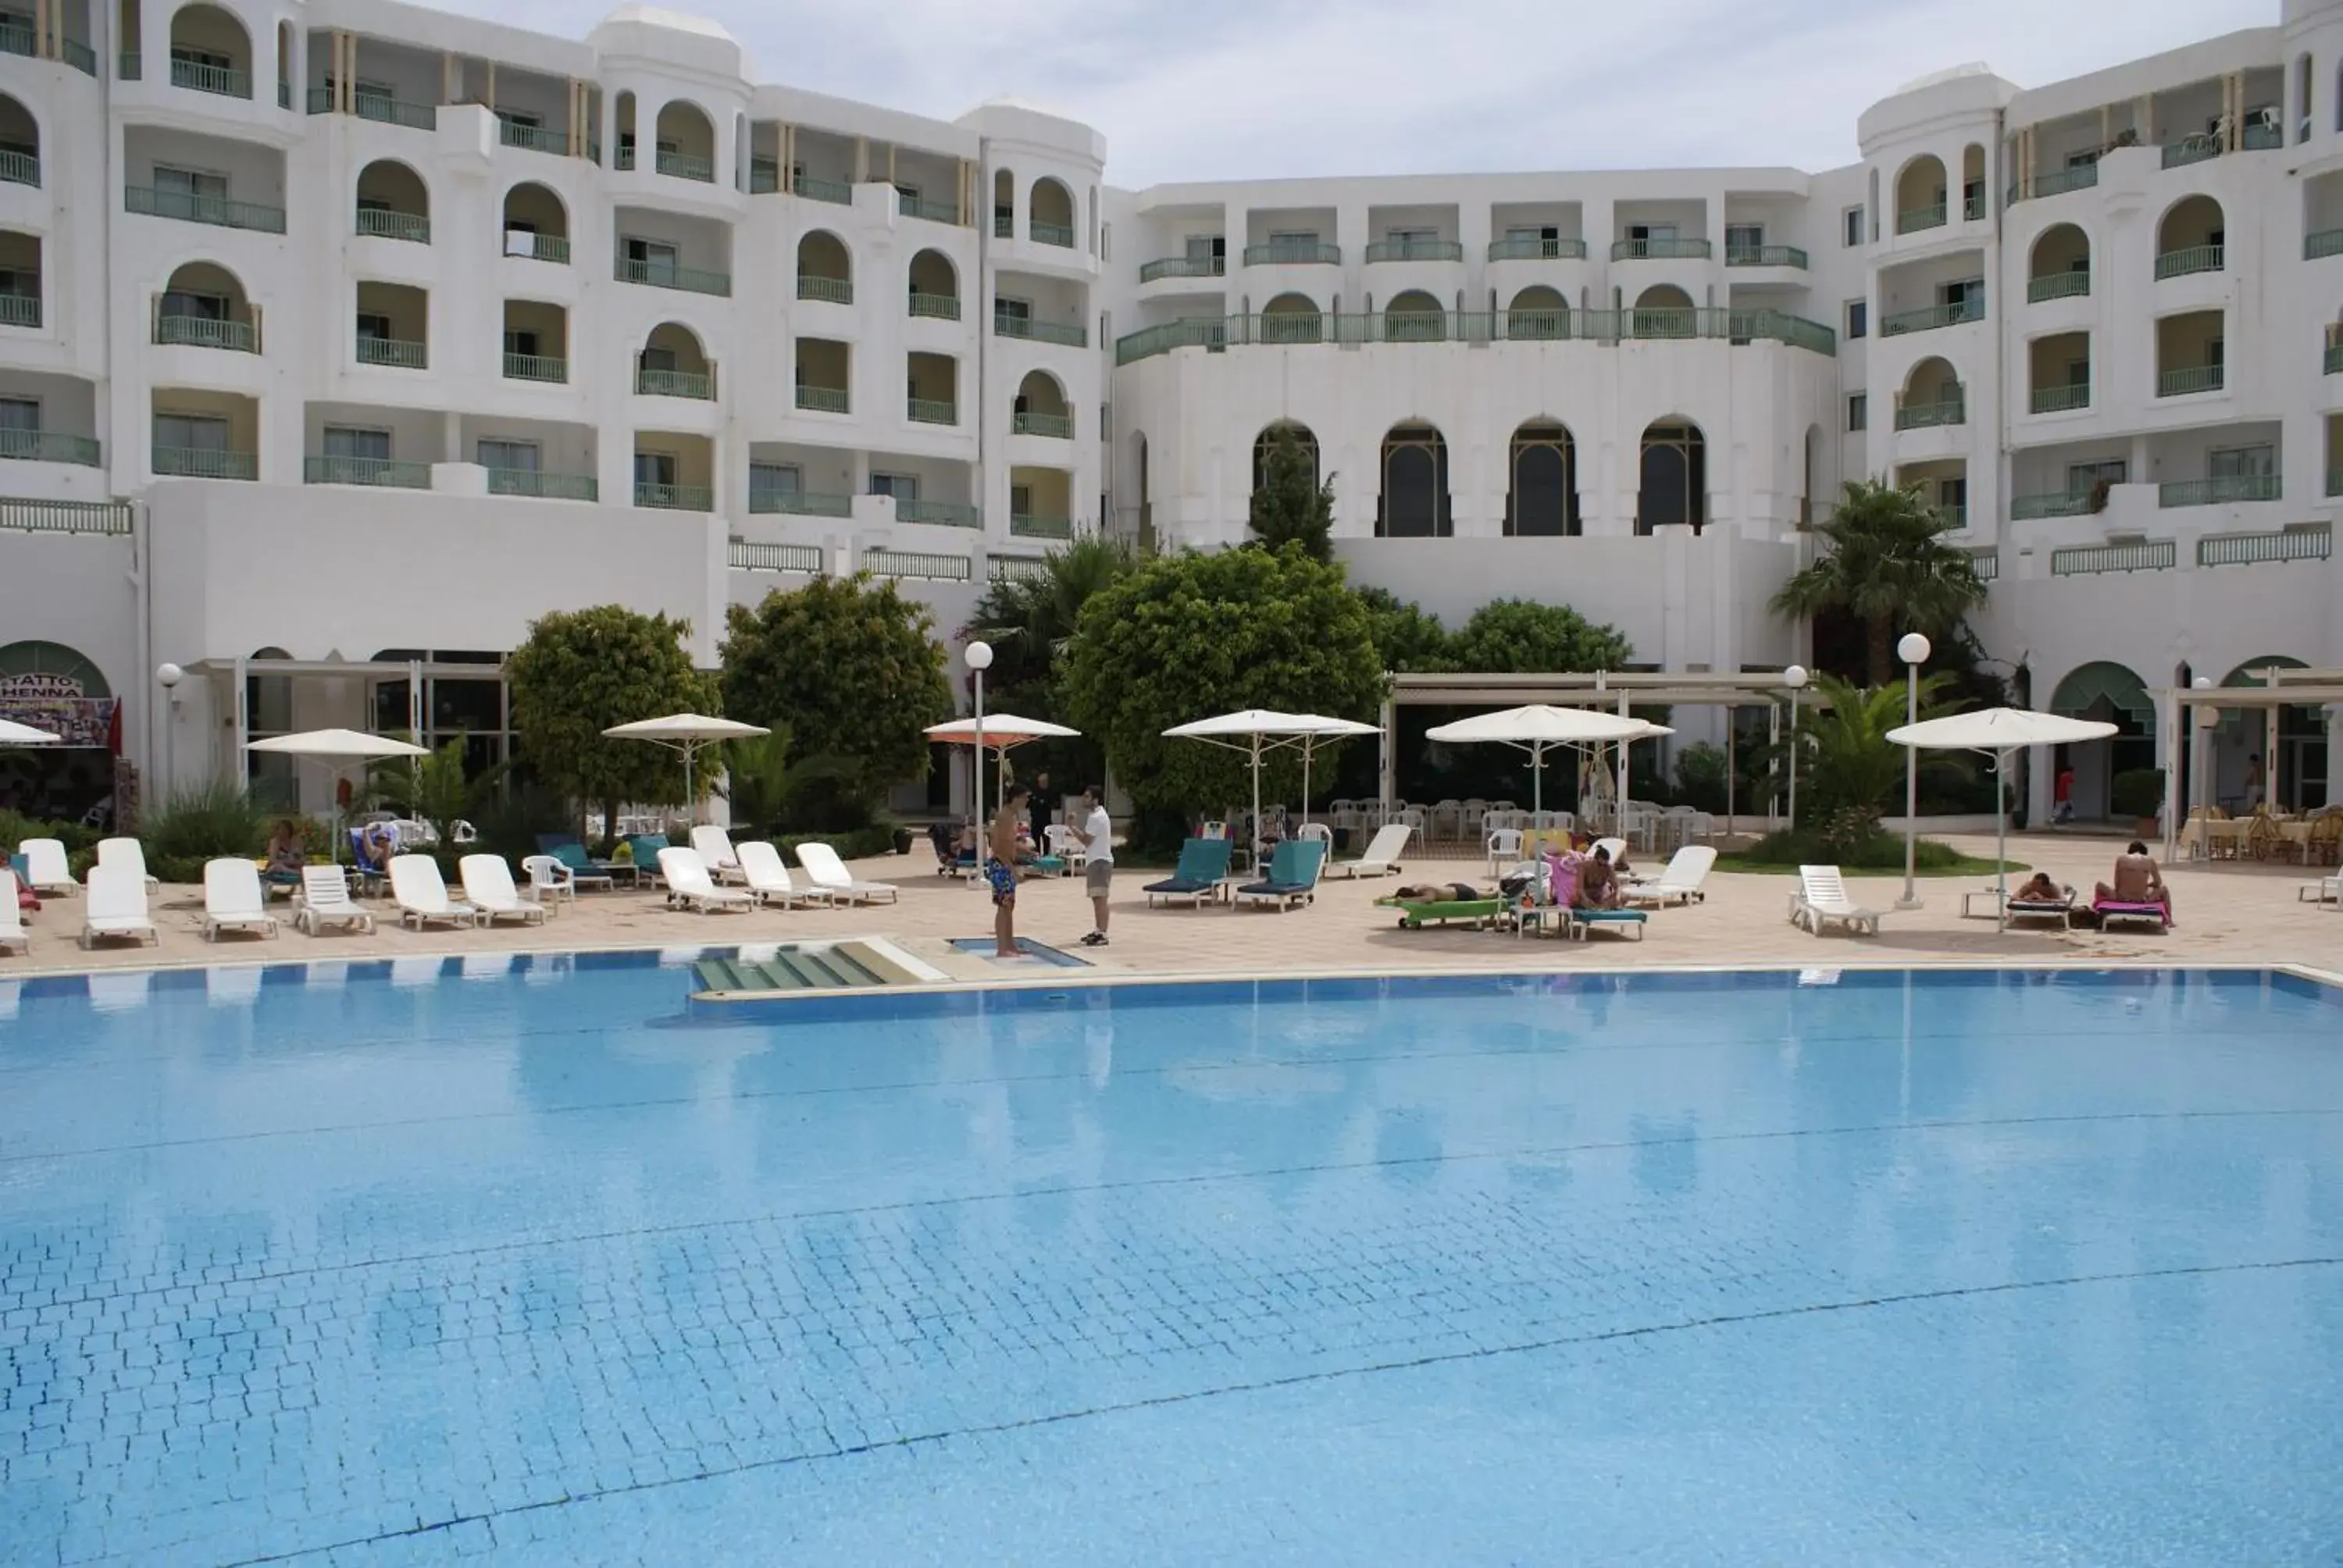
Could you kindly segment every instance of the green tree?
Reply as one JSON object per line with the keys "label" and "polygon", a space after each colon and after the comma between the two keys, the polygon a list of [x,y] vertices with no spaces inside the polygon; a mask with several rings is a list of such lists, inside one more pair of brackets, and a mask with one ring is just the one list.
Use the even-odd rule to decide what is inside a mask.
{"label": "green tree", "polygon": [[[1083,610],[1061,680],[1069,721],[1101,740],[1121,783],[1141,808],[1190,810],[1251,799],[1247,764],[1235,751],[1161,734],[1172,726],[1235,709],[1265,708],[1370,718],[1383,698],[1384,683],[1365,608],[1339,567],[1316,561],[1299,549],[1242,549],[1161,557],[1144,563],[1091,599]],[[1263,799],[1293,799],[1301,785],[1299,758],[1280,750],[1263,772]],[[1332,759],[1321,750],[1312,780],[1332,778]]]}
{"label": "green tree", "polygon": [[[1874,827],[1885,809],[1899,802],[1906,779],[1906,749],[1887,739],[1888,732],[1907,721],[1906,683],[1898,682],[1868,690],[1820,672],[1814,677],[1815,691],[1823,700],[1802,710],[1798,729],[1805,744],[1801,762],[1802,819],[1811,800],[1815,821],[1848,813],[1866,813]],[[1924,676],[1919,684],[1921,718],[1938,717],[1953,709],[1941,699],[1954,682],[1948,675]],[[1922,776],[1965,777],[1969,766],[1956,753],[1923,752],[1920,759]]]}
{"label": "green tree", "polygon": [[1938,638],[1953,633],[1967,611],[1983,603],[1987,590],[1967,552],[1946,541],[1958,527],[1926,501],[1918,487],[1899,488],[1878,480],[1846,483],[1838,508],[1817,529],[1825,552],[1789,579],[1771,602],[1778,613],[1805,620],[1833,608],[1852,615],[1865,628],[1866,681],[1874,689],[1884,687],[1894,674],[1894,641],[1902,632],[1916,630]]}
{"label": "green tree", "polygon": [[1247,528],[1256,542],[1274,551],[1290,543],[1299,545],[1311,558],[1322,563],[1332,560],[1331,528],[1333,497],[1332,474],[1321,481],[1316,473],[1316,451],[1301,441],[1291,426],[1280,425],[1271,433],[1261,483],[1252,496]]}
{"label": "green tree", "polygon": [[1568,607],[1514,598],[1495,600],[1480,608],[1450,641],[1447,654],[1453,668],[1470,672],[1507,673],[1578,672],[1622,669],[1632,660],[1633,648],[1625,636],[1612,627],[1593,623]]}
{"label": "green tree", "polygon": [[1053,718],[1055,678],[1064,651],[1074,636],[1082,607],[1096,594],[1131,569],[1136,558],[1128,545],[1117,539],[1090,536],[1047,553],[1041,575],[995,580],[977,604],[967,635],[986,640],[994,648],[995,661],[987,678],[988,696],[998,696],[1001,708],[1035,718]]}
{"label": "green tree", "polygon": [[1387,589],[1371,587],[1355,590],[1369,615],[1371,637],[1384,670],[1398,673],[1437,673],[1459,668],[1450,653],[1451,636],[1440,621],[1413,602],[1403,601]]}
{"label": "green tree", "polygon": [[852,763],[834,757],[791,758],[793,741],[785,726],[776,726],[765,736],[742,738],[725,743],[722,753],[725,778],[718,791],[727,799],[733,826],[761,833],[780,832],[812,788],[851,778]]}
{"label": "green tree", "polygon": [[532,623],[528,639],[507,660],[512,718],[525,759],[547,786],[573,803],[598,803],[610,822],[621,802],[676,803],[685,795],[681,759],[667,748],[604,737],[604,729],[677,712],[716,713],[719,700],[716,675],[695,669],[683,642],[690,636],[689,622],[608,605],[549,614]]}
{"label": "green tree", "polygon": [[830,831],[865,824],[879,796],[899,781],[925,777],[930,746],[922,729],[950,716],[952,697],[945,675],[945,651],[934,637],[928,609],[901,595],[892,579],[874,579],[867,573],[846,578],[820,578],[795,590],[771,593],[757,608],[731,607],[724,642],[722,688],[728,715],[755,723],[787,727],[805,764],[820,759],[822,780],[799,791],[796,814],[804,826]]}
{"label": "green tree", "polygon": [[369,766],[367,786],[373,799],[407,817],[426,823],[437,831],[443,844],[453,842],[452,825],[457,819],[471,818],[490,799],[498,768],[476,779],[467,778],[464,738],[458,736],[423,758],[381,759]]}

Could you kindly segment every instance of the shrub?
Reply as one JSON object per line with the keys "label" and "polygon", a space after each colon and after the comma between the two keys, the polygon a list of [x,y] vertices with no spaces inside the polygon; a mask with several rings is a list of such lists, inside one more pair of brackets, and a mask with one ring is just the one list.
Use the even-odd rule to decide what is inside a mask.
{"label": "shrub", "polygon": [[2155,818],[2159,814],[2165,797],[2165,775],[2160,769],[2137,769],[2116,773],[2110,782],[2110,806],[2117,817],[2141,819]]}
{"label": "shrub", "polygon": [[1684,748],[1676,758],[1676,795],[1680,801],[1699,810],[1717,814],[1725,811],[1727,801],[1726,779],[1727,758],[1723,748],[1702,741]]}
{"label": "shrub", "polygon": [[896,829],[890,824],[878,824],[834,833],[805,833],[786,835],[771,840],[786,858],[793,859],[798,847],[806,842],[826,843],[835,849],[841,859],[850,860],[894,854]]}
{"label": "shrub", "polygon": [[[1775,831],[1749,848],[1741,858],[1752,864],[1783,866],[1834,863],[1847,870],[1902,870],[1906,848],[1902,837],[1877,831],[1875,817],[1868,838],[1839,839],[1835,835],[1854,832],[1854,822],[1826,824],[1824,828]],[[1949,845],[1922,839],[1916,847],[1916,868],[1922,870],[1948,869],[1957,867],[1964,858]]]}
{"label": "shrub", "polygon": [[152,874],[170,883],[201,881],[203,862],[222,856],[256,856],[265,849],[269,817],[247,790],[215,781],[177,791],[161,809],[149,815],[140,839]]}

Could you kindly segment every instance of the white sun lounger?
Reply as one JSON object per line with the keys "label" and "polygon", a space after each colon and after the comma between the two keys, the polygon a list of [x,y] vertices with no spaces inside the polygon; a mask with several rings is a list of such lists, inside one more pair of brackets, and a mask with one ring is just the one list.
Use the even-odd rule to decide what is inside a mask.
{"label": "white sun lounger", "polygon": [[85,950],[100,938],[128,937],[159,942],[158,935],[148,913],[144,877],[126,863],[93,866],[85,887],[85,920],[79,942]]}
{"label": "white sun lounger", "polygon": [[24,954],[29,954],[29,937],[24,926],[18,906],[16,883],[13,869],[0,865],[0,952],[12,948]]}
{"label": "white sun lounger", "polygon": [[659,869],[667,885],[669,902],[710,914],[719,909],[750,910],[756,902],[750,892],[717,886],[698,851],[689,848],[669,847],[658,850]]}
{"label": "white sun lounger", "polygon": [[96,847],[96,863],[100,865],[118,865],[132,870],[146,886],[157,886],[157,879],[147,872],[141,840],[127,837],[116,837],[101,840]]}
{"label": "white sun lounger", "polygon": [[27,882],[38,894],[70,894],[78,890],[79,885],[70,872],[67,853],[62,840],[55,839],[32,839],[20,841],[16,851],[26,859]]}
{"label": "white sun lounger", "polygon": [[2343,875],[2328,875],[2314,881],[2299,884],[2298,888],[2298,900],[2333,904],[2343,899]]}
{"label": "white sun lounger", "polygon": [[1805,865],[1799,868],[1800,890],[1792,897],[1790,918],[1792,922],[1820,937],[1829,926],[1838,925],[1852,934],[1878,934],[1880,917],[1875,911],[1855,905],[1847,894],[1839,867]]}
{"label": "white sun lounger", "polygon": [[830,901],[829,893],[821,889],[797,887],[776,846],[767,841],[748,841],[735,847],[749,894],[762,904],[777,904],[784,908]]}
{"label": "white sun lounger", "polygon": [[435,859],[420,854],[393,855],[388,869],[393,898],[400,910],[401,926],[412,922],[419,931],[434,921],[478,926],[481,912],[468,903],[451,899]]}
{"label": "white sun lounger", "polygon": [[1661,907],[1704,899],[1703,886],[1715,861],[1717,850],[1707,845],[1692,845],[1678,849],[1656,879],[1623,886],[1622,899],[1629,904],[1650,904]]}
{"label": "white sun lounger", "polygon": [[699,825],[690,829],[690,846],[698,854],[712,878],[719,883],[745,879],[737,850],[729,838],[728,829],[720,826]]}
{"label": "white sun lounger", "polygon": [[224,930],[256,930],[271,940],[277,935],[277,921],[266,910],[266,896],[254,862],[244,858],[224,857],[208,860],[205,865],[204,899],[201,930],[204,940],[213,942]]}
{"label": "white sun lounger", "polygon": [[484,921],[491,926],[499,919],[517,919],[525,923],[543,923],[548,912],[543,903],[519,897],[507,860],[498,854],[476,853],[463,856],[458,865],[466,900],[478,910]]}
{"label": "white sun lounger", "polygon": [[809,842],[799,845],[797,854],[815,890],[826,894],[833,902],[865,903],[882,898],[890,904],[898,899],[898,890],[892,883],[859,881],[852,877],[832,846],[817,842]]}
{"label": "white sun lounger", "polygon": [[1326,865],[1322,875],[1351,878],[1393,875],[1401,869],[1400,859],[1414,829],[1408,824],[1393,823],[1380,828],[1363,853],[1355,860]]}
{"label": "white sun lounger", "polygon": [[374,916],[351,900],[346,870],[340,864],[307,865],[303,868],[303,888],[295,915],[296,928],[315,936],[325,924],[353,926],[368,934],[375,930]]}

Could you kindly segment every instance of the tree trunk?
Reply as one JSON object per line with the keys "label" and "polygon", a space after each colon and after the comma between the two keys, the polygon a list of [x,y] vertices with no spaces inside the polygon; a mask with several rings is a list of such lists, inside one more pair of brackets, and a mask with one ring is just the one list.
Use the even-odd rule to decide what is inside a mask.
{"label": "tree trunk", "polygon": [[1892,624],[1886,618],[1877,618],[1865,624],[1869,685],[1875,689],[1884,689],[1891,682],[1893,670]]}
{"label": "tree trunk", "polygon": [[600,854],[607,856],[615,848],[618,802],[614,799],[603,802],[604,839],[600,847]]}

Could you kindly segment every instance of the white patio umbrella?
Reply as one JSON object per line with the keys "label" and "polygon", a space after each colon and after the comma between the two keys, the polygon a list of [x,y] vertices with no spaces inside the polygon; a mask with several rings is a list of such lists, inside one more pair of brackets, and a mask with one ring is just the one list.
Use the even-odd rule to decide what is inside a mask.
{"label": "white patio umbrella", "polygon": [[1304,776],[1302,806],[1302,824],[1307,826],[1309,819],[1310,774],[1315,749],[1342,739],[1382,734],[1380,727],[1357,721],[1312,714],[1293,716],[1312,727],[1299,735],[1297,742],[1302,751]]}
{"label": "white patio umbrella", "polygon": [[1273,710],[1249,709],[1194,721],[1164,730],[1165,737],[1195,739],[1246,754],[1252,774],[1254,844],[1252,852],[1258,858],[1260,812],[1260,777],[1263,755],[1282,745],[1298,744],[1302,737],[1318,733],[1317,727],[1329,721],[1317,717]]}
{"label": "white patio umbrella", "polygon": [[44,745],[55,742],[59,737],[52,733],[14,721],[0,719],[0,745],[12,746],[26,746]]}
{"label": "white patio umbrella", "polygon": [[[350,764],[392,758],[418,758],[431,755],[427,748],[404,740],[343,729],[328,729],[267,738],[245,743],[246,750],[329,762],[338,786],[343,769]],[[335,834],[328,849],[337,864],[342,835],[339,789],[335,791]]]}
{"label": "white patio umbrella", "polygon": [[1993,755],[1996,784],[1996,853],[1997,931],[2006,926],[2006,784],[2011,755],[2019,749],[2041,745],[2071,744],[2101,739],[2117,734],[2117,726],[2109,722],[2077,719],[2034,710],[1994,708],[1906,725],[1886,732],[1888,740],[1913,749],[1980,750]]}
{"label": "white patio umbrella", "polygon": [[1542,810],[1542,786],[1545,752],[1555,746],[1577,749],[1668,735],[1674,730],[1640,719],[1594,710],[1534,704],[1482,714],[1426,730],[1427,739],[1443,743],[1503,743],[1528,752],[1532,757],[1534,774],[1534,810]]}
{"label": "white patio umbrella", "polygon": [[[924,732],[930,739],[949,743],[980,745],[983,750],[994,751],[1005,771],[1007,751],[1037,739],[1079,738],[1080,731],[1053,722],[1019,717],[1011,714],[986,714],[980,721],[973,718],[957,719],[927,728]],[[981,789],[981,769],[979,765],[977,798],[979,819],[986,818]]]}
{"label": "white patio umbrella", "polygon": [[642,739],[679,751],[684,760],[688,818],[697,826],[697,798],[693,785],[695,755],[700,749],[727,740],[769,734],[769,729],[739,721],[689,713],[678,713],[653,719],[636,721],[606,729],[602,733],[608,738]]}

